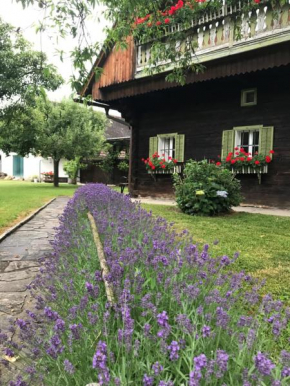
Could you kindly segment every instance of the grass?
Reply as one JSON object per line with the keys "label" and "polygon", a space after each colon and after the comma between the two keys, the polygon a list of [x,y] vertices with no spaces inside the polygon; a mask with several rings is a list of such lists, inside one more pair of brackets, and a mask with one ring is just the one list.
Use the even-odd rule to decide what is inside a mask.
{"label": "grass", "polygon": [[51,199],[58,196],[72,196],[76,188],[76,185],[60,184],[60,188],[54,188],[53,184],[42,183],[37,184],[29,182],[19,181],[8,181],[0,180],[0,234],[2,233],[35,210],[43,205]]}
{"label": "grass", "polygon": [[240,256],[234,267],[238,270],[244,270],[256,277],[266,279],[266,284],[264,288],[265,293],[270,292],[275,296],[290,302],[290,218],[257,214],[241,213],[235,213],[217,217],[194,217],[181,213],[178,208],[160,205],[143,204],[144,209],[152,211],[154,215],[165,217],[170,222],[174,222],[177,230],[182,230],[187,229],[193,237],[194,241],[202,244],[207,243],[211,244],[218,239],[219,243],[211,248],[214,255],[227,255],[231,256],[236,252],[240,252]]}

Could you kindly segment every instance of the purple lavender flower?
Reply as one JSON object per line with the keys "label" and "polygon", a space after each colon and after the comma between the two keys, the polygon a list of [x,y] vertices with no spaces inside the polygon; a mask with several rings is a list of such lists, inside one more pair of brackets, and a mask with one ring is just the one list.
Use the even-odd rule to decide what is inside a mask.
{"label": "purple lavender flower", "polygon": [[211,328],[209,326],[205,325],[204,325],[202,329],[202,335],[205,339],[205,337],[209,337],[211,332]]}
{"label": "purple lavender flower", "polygon": [[170,355],[170,360],[172,361],[176,361],[179,357],[178,353],[180,349],[180,347],[176,341],[172,341],[170,345],[169,344],[168,348]]}
{"label": "purple lavender flower", "polygon": [[164,368],[163,367],[159,362],[155,362],[152,366],[152,369],[155,376],[157,376],[162,372]]}
{"label": "purple lavender flower", "polygon": [[206,367],[207,363],[207,359],[205,355],[204,354],[200,354],[200,355],[196,357],[193,359],[195,367],[196,370],[199,371],[205,367]]}
{"label": "purple lavender flower", "polygon": [[166,311],[162,311],[162,313],[159,313],[157,316],[157,322],[159,326],[164,327],[168,327],[168,316]]}
{"label": "purple lavender flower", "polygon": [[59,318],[59,319],[56,320],[54,328],[55,331],[59,331],[64,332],[65,330],[65,324],[64,320],[63,320]]}
{"label": "purple lavender flower", "polygon": [[275,365],[270,361],[272,360],[268,359],[266,355],[260,352],[258,352],[255,358],[255,365],[260,374],[266,376],[271,374],[272,369],[276,368],[275,367]]}
{"label": "purple lavender flower", "polygon": [[9,386],[28,386],[26,382],[24,382],[22,377],[20,376],[18,376],[16,381],[14,382],[15,381],[10,381]]}
{"label": "purple lavender flower", "polygon": [[70,374],[74,374],[75,370],[74,366],[73,365],[69,360],[65,359],[64,362],[64,368],[66,372]]}
{"label": "purple lavender flower", "polygon": [[14,357],[15,355],[15,353],[9,348],[5,348],[4,350],[4,354],[9,357]]}
{"label": "purple lavender flower", "polygon": [[284,367],[282,370],[281,374],[283,378],[290,377],[290,367]]}
{"label": "purple lavender flower", "polygon": [[154,382],[154,381],[153,377],[149,376],[146,373],[143,378],[143,385],[146,386],[152,386]]}

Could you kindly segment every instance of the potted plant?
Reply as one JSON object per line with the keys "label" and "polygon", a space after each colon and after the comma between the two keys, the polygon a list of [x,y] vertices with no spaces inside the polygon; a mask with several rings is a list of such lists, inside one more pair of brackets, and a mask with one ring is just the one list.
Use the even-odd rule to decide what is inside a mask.
{"label": "potted plant", "polygon": [[53,182],[54,173],[51,171],[47,172],[43,172],[41,173],[43,176],[43,181],[49,183]]}

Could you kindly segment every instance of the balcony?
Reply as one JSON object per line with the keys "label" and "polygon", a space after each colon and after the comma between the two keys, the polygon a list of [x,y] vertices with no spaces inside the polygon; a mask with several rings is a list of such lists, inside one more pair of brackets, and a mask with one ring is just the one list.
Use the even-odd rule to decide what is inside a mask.
{"label": "balcony", "polygon": [[[214,12],[209,12],[200,19],[192,20],[191,28],[188,31],[186,41],[179,42],[179,46],[183,53],[193,45],[192,61],[198,63],[205,63],[212,60],[249,51],[290,40],[290,1],[282,7],[272,9],[268,0],[261,2],[258,8],[240,15],[241,6],[232,6],[222,5],[218,11]],[[152,41],[141,45],[136,42],[136,63],[135,78],[139,78],[148,75],[145,70],[150,62]],[[166,27],[165,36],[164,38],[166,42],[166,36],[182,29],[181,24],[177,24]],[[155,67],[159,67],[159,72],[170,70],[170,62],[159,61]]]}

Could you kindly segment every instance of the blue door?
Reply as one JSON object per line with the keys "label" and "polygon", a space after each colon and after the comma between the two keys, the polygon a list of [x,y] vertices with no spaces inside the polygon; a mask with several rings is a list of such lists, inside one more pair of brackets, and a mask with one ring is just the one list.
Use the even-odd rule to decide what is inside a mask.
{"label": "blue door", "polygon": [[13,157],[13,176],[16,177],[23,177],[23,157],[15,155]]}

